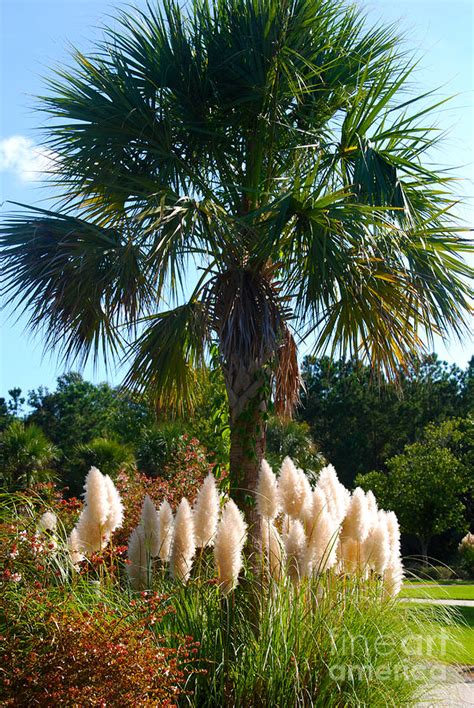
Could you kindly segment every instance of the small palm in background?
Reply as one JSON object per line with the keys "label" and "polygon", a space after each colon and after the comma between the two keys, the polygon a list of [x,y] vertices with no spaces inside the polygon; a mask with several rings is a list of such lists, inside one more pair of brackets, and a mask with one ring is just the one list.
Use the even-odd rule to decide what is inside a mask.
{"label": "small palm in background", "polygon": [[22,421],[14,421],[0,436],[0,478],[4,487],[9,490],[26,488],[38,482],[45,482],[50,481],[55,477],[51,467],[57,456],[57,449],[46,437],[42,430],[34,424],[26,426]]}

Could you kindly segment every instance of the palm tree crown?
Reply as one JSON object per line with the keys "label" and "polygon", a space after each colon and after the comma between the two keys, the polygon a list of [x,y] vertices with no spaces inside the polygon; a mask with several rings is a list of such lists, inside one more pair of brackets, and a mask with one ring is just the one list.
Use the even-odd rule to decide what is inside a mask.
{"label": "palm tree crown", "polygon": [[[61,188],[57,211],[30,209],[7,218],[1,231],[7,290],[13,298],[20,294],[32,327],[43,325],[49,346],[61,346],[67,356],[84,358],[102,348],[130,356],[128,383],[149,388],[163,405],[192,398],[194,370],[204,362],[207,344],[214,338],[218,343],[233,424],[253,425],[273,389],[278,409],[288,413],[300,389],[294,337],[313,336],[317,349],[336,348],[368,356],[374,364],[390,372],[434,334],[462,333],[468,316],[469,270],[461,257],[467,246],[451,213],[451,178],[428,167],[426,153],[440,138],[431,121],[427,97],[408,92],[413,63],[390,28],[367,29],[366,19],[346,3],[323,0],[195,0],[186,15],[173,0],[165,0],[161,13],[149,6],[146,13],[122,14],[118,30],[108,30],[93,56],[75,53],[73,69],[58,69],[41,106],[54,120],[47,128],[47,144],[58,158],[52,181]],[[197,269],[194,288],[186,281],[190,263]]]}

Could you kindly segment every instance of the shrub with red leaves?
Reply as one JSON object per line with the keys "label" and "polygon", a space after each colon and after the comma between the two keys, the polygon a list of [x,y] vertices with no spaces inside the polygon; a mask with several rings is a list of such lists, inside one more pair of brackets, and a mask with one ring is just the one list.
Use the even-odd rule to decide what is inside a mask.
{"label": "shrub with red leaves", "polygon": [[214,465],[208,461],[205,450],[196,438],[188,438],[185,434],[180,440],[175,452],[165,471],[164,477],[151,478],[139,473],[120,473],[117,478],[116,485],[121,495],[125,509],[123,527],[114,534],[114,543],[120,545],[126,545],[131,532],[137,525],[139,521],[141,509],[145,495],[149,495],[157,508],[165,498],[175,510],[183,496],[187,498],[192,505],[201,484],[208,473],[213,471]]}
{"label": "shrub with red leaves", "polygon": [[0,682],[3,706],[174,706],[182,693],[185,680],[193,670],[193,657],[196,647],[188,637],[178,641],[174,636],[175,647],[169,646],[157,630],[165,614],[171,611],[157,594],[143,595],[137,600],[118,606],[100,602],[86,612],[66,597],[61,602],[42,591],[23,596],[10,597],[9,605],[0,600],[0,614],[3,624],[0,645]]}

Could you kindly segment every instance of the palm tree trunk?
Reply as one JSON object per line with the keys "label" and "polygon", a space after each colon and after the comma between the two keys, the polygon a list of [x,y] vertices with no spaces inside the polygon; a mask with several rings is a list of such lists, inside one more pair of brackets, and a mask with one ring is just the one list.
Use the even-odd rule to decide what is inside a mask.
{"label": "palm tree trunk", "polygon": [[258,551],[260,544],[260,526],[255,504],[255,492],[262,460],[265,452],[266,438],[266,426],[265,417],[266,405],[263,391],[265,378],[262,371],[257,373],[245,371],[241,365],[237,374],[231,377],[228,370],[224,372],[229,401],[230,421],[230,474],[231,496],[245,514],[246,520],[249,526],[249,534],[252,540],[252,549]]}

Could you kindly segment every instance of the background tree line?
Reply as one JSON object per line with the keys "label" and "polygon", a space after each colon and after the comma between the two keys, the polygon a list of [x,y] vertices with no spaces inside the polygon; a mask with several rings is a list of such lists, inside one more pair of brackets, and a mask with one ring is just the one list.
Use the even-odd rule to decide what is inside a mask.
{"label": "background tree line", "polygon": [[[306,357],[301,368],[305,387],[301,403],[294,420],[282,421],[268,413],[267,458],[277,468],[288,454],[310,475],[315,475],[325,461],[333,463],[344,485],[372,488],[385,507],[397,511],[405,534],[405,551],[449,559],[473,517],[473,454],[474,356],[465,370],[442,361],[433,353],[399,374],[397,384],[374,378],[371,368],[353,360]],[[207,372],[199,372],[194,416],[171,416],[166,410],[154,408],[146,398],[103,383],[96,385],[84,380],[78,372],[59,376],[55,392],[40,387],[24,396],[19,388],[10,389],[8,400],[0,399],[0,473],[4,487],[22,486],[36,480],[55,478],[73,494],[79,494],[85,473],[92,463],[113,476],[122,468],[134,468],[153,476],[163,475],[185,435],[198,440],[218,467],[229,467],[229,424],[224,382],[217,367]]]}

